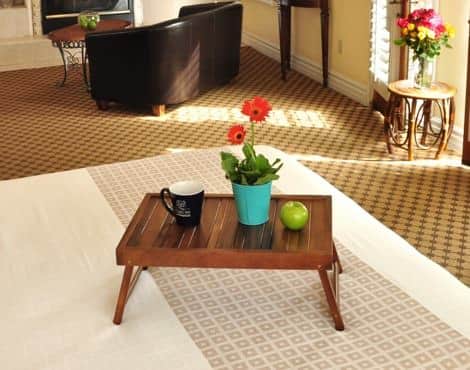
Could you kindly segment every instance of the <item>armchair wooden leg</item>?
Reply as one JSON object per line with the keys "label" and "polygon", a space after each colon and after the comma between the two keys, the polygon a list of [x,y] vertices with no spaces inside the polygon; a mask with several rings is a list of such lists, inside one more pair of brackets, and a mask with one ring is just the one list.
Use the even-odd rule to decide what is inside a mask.
{"label": "armchair wooden leg", "polygon": [[152,111],[155,116],[161,116],[165,114],[165,105],[153,105],[152,107]]}
{"label": "armchair wooden leg", "polygon": [[105,100],[96,100],[96,104],[99,110],[108,110],[109,108],[109,102]]}

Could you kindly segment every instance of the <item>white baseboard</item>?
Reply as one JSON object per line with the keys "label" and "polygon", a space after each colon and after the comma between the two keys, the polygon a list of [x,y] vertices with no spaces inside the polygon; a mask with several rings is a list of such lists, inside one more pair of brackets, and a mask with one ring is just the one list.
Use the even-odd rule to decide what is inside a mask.
{"label": "white baseboard", "polygon": [[10,39],[6,39],[0,40],[0,71],[8,71],[13,70],[37,68],[62,65],[62,63],[58,49],[51,46],[51,41],[44,37],[29,37]]}
{"label": "white baseboard", "polygon": [[[348,78],[337,72],[330,70],[329,73],[329,87],[338,92],[365,106],[369,106],[369,89],[368,85],[361,84]],[[278,46],[255,35],[245,31],[242,36],[242,40],[245,45],[250,46],[261,53],[280,62],[280,51]],[[293,69],[319,82],[323,81],[322,72],[322,66],[306,58],[294,55],[292,55],[291,65]]]}

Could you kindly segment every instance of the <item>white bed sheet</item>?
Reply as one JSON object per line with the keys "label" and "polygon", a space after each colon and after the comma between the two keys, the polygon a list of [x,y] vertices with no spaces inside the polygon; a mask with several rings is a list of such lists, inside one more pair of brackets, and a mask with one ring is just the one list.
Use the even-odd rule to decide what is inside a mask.
{"label": "white bed sheet", "polygon": [[[1,367],[7,369],[126,369],[130,368],[153,369],[157,363],[161,369],[209,369],[208,363],[170,309],[159,289],[147,273],[143,273],[127,306],[123,323],[119,328],[111,323],[123,268],[115,265],[115,247],[124,229],[86,170],[76,170],[22,179],[0,182],[0,289],[2,293],[0,343]],[[470,290],[445,270],[427,258],[326,181],[284,153],[270,147],[262,146],[257,149],[272,158],[279,157],[286,163],[275,186],[282,192],[296,194],[329,194],[333,196],[333,221],[334,235],[352,252],[398,286],[445,322],[470,339]]]}
{"label": "white bed sheet", "polygon": [[320,176],[307,168],[290,156],[274,148],[267,146],[257,146],[257,150],[272,159],[279,157],[283,160],[285,164],[275,185],[281,192],[295,194],[328,194],[333,196],[333,228],[334,236],[356,255],[419,302],[449,325],[468,338],[470,338],[470,289],[462,283],[446,270],[422,254],[401,237],[376,219],[351,199],[337,189]]}
{"label": "white bed sheet", "polygon": [[126,308],[123,324],[119,327],[111,323],[123,270],[115,264],[115,248],[123,232],[122,226],[86,170],[77,170],[16,180],[0,182],[0,291],[2,295],[0,306],[0,368],[5,370],[22,369],[40,370],[67,369],[140,369],[207,369],[210,365],[177,319],[151,276],[147,272],[142,274]]}

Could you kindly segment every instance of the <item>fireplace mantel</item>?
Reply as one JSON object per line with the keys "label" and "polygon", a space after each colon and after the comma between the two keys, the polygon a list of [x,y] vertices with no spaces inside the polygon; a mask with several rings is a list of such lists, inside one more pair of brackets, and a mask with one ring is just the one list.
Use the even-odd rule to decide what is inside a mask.
{"label": "fireplace mantel", "polygon": [[35,36],[39,36],[43,34],[42,30],[41,19],[41,0],[30,0],[31,2],[31,11],[32,25],[33,35]]}

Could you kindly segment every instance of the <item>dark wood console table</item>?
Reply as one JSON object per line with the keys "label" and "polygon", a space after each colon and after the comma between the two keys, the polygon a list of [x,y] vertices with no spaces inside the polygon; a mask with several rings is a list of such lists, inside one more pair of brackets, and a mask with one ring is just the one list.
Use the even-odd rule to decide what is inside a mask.
{"label": "dark wood console table", "polygon": [[278,8],[279,29],[280,39],[281,65],[281,71],[283,80],[286,80],[287,71],[290,70],[291,48],[291,7],[317,8],[321,8],[321,27],[322,49],[323,86],[328,87],[328,68],[329,46],[328,42],[329,38],[329,7],[328,0],[276,0]]}
{"label": "dark wood console table", "polygon": [[[462,163],[465,165],[470,166],[470,43],[468,48],[467,69],[467,76],[466,99],[466,104],[464,122],[464,139],[462,159]],[[470,31],[469,33],[469,42],[470,40]],[[468,22],[470,26],[470,19]]]}

